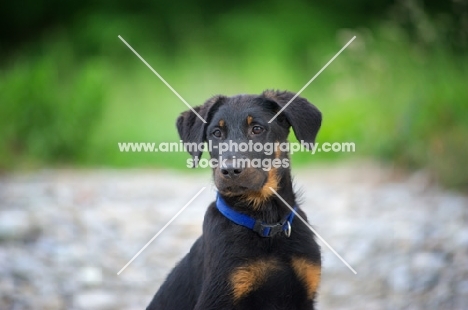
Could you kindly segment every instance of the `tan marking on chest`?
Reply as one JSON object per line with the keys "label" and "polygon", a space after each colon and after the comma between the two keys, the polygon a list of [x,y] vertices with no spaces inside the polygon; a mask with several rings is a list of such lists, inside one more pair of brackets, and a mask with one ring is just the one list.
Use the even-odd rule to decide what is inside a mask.
{"label": "tan marking on chest", "polygon": [[304,258],[299,258],[297,257],[292,259],[292,266],[296,274],[300,280],[306,287],[309,299],[313,299],[315,295],[320,282],[321,276],[321,266],[312,263]]}
{"label": "tan marking on chest", "polygon": [[253,291],[260,287],[267,279],[270,273],[274,272],[279,269],[278,263],[274,260],[260,260],[248,264],[244,266],[237,267],[233,273],[230,278],[233,291],[234,300],[236,301]]}

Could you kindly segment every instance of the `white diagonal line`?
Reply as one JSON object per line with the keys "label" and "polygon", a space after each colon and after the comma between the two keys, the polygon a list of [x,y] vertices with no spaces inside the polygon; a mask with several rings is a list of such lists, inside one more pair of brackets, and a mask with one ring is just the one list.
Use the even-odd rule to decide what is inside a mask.
{"label": "white diagonal line", "polygon": [[184,98],[183,98],[174,90],[170,84],[166,82],[164,78],[147,63],[130,45],[119,35],[118,38],[136,55],[153,73],[171,90],[187,107],[195,113],[197,117],[205,123],[207,123],[206,122],[203,117],[202,117],[186,102]]}
{"label": "white diagonal line", "polygon": [[268,123],[271,123],[282,111],[288,107],[290,103],[300,95],[303,90],[309,86],[309,84],[313,82],[323,71],[324,70],[338,57],[344,49],[345,49],[353,42],[356,37],[355,35],[335,56],[310,80],[308,82],[289,102],[273,117],[272,118]]}
{"label": "white diagonal line", "polygon": [[186,205],[174,215],[170,221],[165,224],[163,228],[161,228],[157,234],[151,238],[141,250],[136,253],[133,257],[117,274],[118,276],[122,272],[144,251],[159,235],[175,220],[186,208],[202,191],[206,189],[206,187],[203,187]]}
{"label": "white diagonal line", "polygon": [[328,247],[345,265],[355,274],[357,274],[357,273],[340,255],[317,233],[313,227],[309,224],[281,197],[274,189],[270,187],[270,189],[287,207],[306,225],[307,225],[310,230]]}

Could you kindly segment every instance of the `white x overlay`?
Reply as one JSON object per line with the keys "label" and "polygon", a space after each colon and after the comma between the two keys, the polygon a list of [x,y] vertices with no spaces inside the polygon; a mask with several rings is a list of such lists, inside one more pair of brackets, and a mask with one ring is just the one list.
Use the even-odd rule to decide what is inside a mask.
{"label": "white x overlay", "polygon": [[[206,189],[206,187],[204,187],[180,210],[159,230],[157,234],[150,239],[132,258],[116,275],[120,275],[143,251],[167,228],[187,207],[194,199],[200,195],[202,191]],[[168,82],[143,59],[119,34],[118,38],[142,61],[165,85],[204,123],[207,123],[175,90]],[[355,274],[357,273],[324,239],[316,232],[314,228],[295,211],[274,189],[270,187],[270,190],[293,212],[334,254]],[[354,40],[356,37],[355,35],[333,58],[328,61],[316,75],[310,79],[304,87],[279,111],[277,113],[268,123],[270,123],[285,109],[324,71]]]}
{"label": "white x overlay", "polygon": [[355,36],[334,56],[323,68],[322,66],[322,68],[315,76],[311,78],[299,92],[297,92],[295,96],[282,108],[280,110],[274,117],[272,117],[268,123],[270,123],[274,120],[275,120],[277,116],[293,102],[310,84],[340,55],[342,51],[348,47],[354,40],[357,37]]}
{"label": "white x overlay", "polygon": [[206,187],[203,187],[194,197],[190,199],[190,201],[181,208],[159,231],[156,235],[151,238],[143,247],[143,248],[136,253],[133,257],[117,274],[118,275],[124,271],[142,252],[161,234],[179,215],[184,211],[189,204],[193,202],[193,200],[200,195],[202,191],[206,189]]}
{"label": "white x overlay", "polygon": [[119,35],[118,38],[136,55],[153,73],[171,90],[188,108],[193,112],[194,112],[197,117],[205,123],[207,123],[202,116],[199,115],[186,101],[183,97],[179,95],[179,94],[164,78],[147,63],[143,57],[142,57]]}
{"label": "white x overlay", "polygon": [[357,272],[339,255],[316,231],[313,227],[296,212],[277,192],[271,187],[269,187],[272,192],[296,215],[315,235],[335,254],[354,274],[357,274]]}

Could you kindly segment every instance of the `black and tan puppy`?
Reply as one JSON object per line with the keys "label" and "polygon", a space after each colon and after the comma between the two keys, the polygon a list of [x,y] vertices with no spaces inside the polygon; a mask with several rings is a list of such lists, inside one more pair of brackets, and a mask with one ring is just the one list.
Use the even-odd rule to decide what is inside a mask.
{"label": "black and tan puppy", "polygon": [[[188,143],[209,142],[212,146],[210,153],[212,159],[219,159],[223,164],[213,169],[214,181],[218,191],[218,199],[209,206],[205,216],[202,236],[195,242],[190,251],[171,272],[154,297],[147,309],[162,310],[176,310],[285,309],[313,309],[321,272],[321,259],[320,250],[310,229],[274,194],[273,189],[305,219],[305,214],[297,205],[295,194],[293,190],[289,166],[284,164],[288,162],[288,153],[276,145],[273,152],[240,151],[231,149],[221,154],[218,146],[225,142],[248,143],[285,143],[291,126],[298,140],[313,144],[321,124],[321,112],[305,99],[298,97],[273,121],[268,122],[282,107],[294,97],[293,92],[265,91],[260,95],[216,96],[194,109],[206,120],[205,124],[191,111],[184,112],[177,120],[177,127],[182,140]],[[244,159],[278,163],[270,168],[239,165],[237,159]],[[196,160],[200,158],[202,151],[192,150],[191,154]]]}

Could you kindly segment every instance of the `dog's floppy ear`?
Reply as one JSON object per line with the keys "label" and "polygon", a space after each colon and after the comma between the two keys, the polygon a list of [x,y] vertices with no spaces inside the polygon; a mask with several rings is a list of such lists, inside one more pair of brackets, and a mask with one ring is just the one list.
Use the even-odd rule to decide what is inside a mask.
{"label": "dog's floppy ear", "polygon": [[[202,150],[197,146],[206,141],[206,127],[210,122],[213,115],[226,97],[218,95],[209,99],[201,106],[194,107],[194,110],[207,122],[205,123],[191,110],[183,112],[178,118],[176,124],[179,135],[184,144],[189,143],[193,145],[188,150],[194,161],[194,167],[196,166],[202,154]],[[198,145],[194,147],[193,142]]]}
{"label": "dog's floppy ear", "polygon": [[[305,141],[309,145],[311,143],[315,143],[315,139],[321,125],[322,117],[321,112],[312,104],[305,99],[297,96],[282,112],[293,129],[296,137],[299,142]],[[295,95],[294,93],[283,91],[268,90],[263,92],[263,96],[278,103],[281,108],[285,106]]]}

